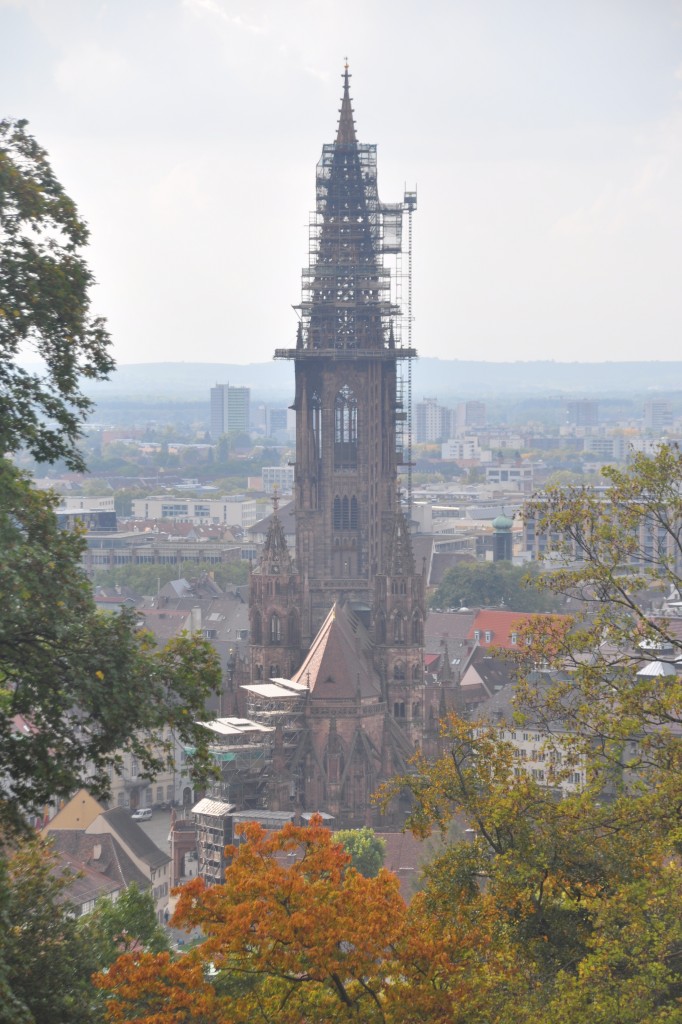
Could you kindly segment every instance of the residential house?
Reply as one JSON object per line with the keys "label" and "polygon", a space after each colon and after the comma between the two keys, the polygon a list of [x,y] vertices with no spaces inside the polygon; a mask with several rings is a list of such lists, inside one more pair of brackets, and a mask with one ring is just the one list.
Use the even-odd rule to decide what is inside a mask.
{"label": "residential house", "polygon": [[149,837],[124,808],[117,807],[101,813],[95,819],[85,830],[87,834],[96,836],[111,835],[116,841],[138,870],[150,884],[155,903],[158,921],[164,921],[164,912],[167,908],[171,881],[170,856],[158,848]]}

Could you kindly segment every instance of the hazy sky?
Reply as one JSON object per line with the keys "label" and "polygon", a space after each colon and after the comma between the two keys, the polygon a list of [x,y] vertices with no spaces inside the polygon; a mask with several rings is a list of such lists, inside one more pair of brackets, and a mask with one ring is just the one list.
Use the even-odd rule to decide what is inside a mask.
{"label": "hazy sky", "polygon": [[418,185],[419,209],[415,216],[415,344],[421,355],[468,359],[679,359],[682,315],[682,0],[204,0],[0,0],[0,92],[3,116],[26,117],[92,229],[90,260],[98,280],[95,310],[108,318],[118,362],[268,360],[275,348],[294,345],[301,268],[307,259],[307,214],[314,204],[314,171],[322,144],[334,139],[344,56],[349,56],[358,136],[379,146],[379,188],[383,202],[400,201],[404,187]]}

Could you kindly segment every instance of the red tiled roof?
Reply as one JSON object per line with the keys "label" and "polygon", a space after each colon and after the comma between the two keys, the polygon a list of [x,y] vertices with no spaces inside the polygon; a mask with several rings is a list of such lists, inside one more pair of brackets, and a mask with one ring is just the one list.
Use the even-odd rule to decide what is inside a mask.
{"label": "red tiled roof", "polygon": [[476,640],[482,645],[495,647],[510,650],[516,649],[516,644],[512,643],[512,634],[520,631],[530,621],[542,618],[564,618],[564,616],[552,615],[541,613],[524,613],[496,610],[484,610],[478,612],[471,627],[469,634],[469,639]]}

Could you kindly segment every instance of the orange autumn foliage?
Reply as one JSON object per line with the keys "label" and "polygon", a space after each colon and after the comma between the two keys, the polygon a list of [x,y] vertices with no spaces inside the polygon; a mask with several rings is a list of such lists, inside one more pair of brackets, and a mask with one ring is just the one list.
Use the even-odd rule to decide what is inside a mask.
{"label": "orange autumn foliage", "polygon": [[408,908],[400,894],[396,876],[385,870],[369,880],[350,867],[350,857],[317,818],[307,827],[288,826],[271,835],[254,823],[243,828],[244,842],[227,849],[232,859],[223,885],[207,888],[200,879],[182,887],[172,925],[185,929],[201,928],[204,941],[174,961],[169,955],[131,954],[121,957],[108,974],[98,976],[95,983],[107,993],[108,1020],[113,1024],[303,1024],[360,1021],[370,1024],[409,1024],[416,1019],[440,1024],[486,1020],[492,986],[502,996],[508,996],[517,967],[506,943],[494,938],[499,925],[491,899],[464,900],[456,914],[438,915],[420,893]]}
{"label": "orange autumn foliage", "polygon": [[255,823],[244,828],[244,842],[228,851],[233,858],[223,885],[207,888],[200,879],[183,886],[172,925],[182,928],[200,927],[206,939],[179,960],[134,954],[121,958],[107,975],[97,977],[97,985],[108,993],[108,1012],[111,1022],[133,1021],[137,1024],[153,1024],[201,1021],[205,1024],[278,1020],[279,1024],[299,1024],[306,1020],[382,1020],[380,992],[385,983],[383,968],[404,926],[406,910],[395,876],[385,870],[370,880],[349,867],[350,857],[317,819],[308,827],[287,826],[271,836]]}

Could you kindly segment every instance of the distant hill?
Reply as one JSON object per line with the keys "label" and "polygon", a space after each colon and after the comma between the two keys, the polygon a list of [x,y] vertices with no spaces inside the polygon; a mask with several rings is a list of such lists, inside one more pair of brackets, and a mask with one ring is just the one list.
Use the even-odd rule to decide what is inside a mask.
{"label": "distant hill", "polygon": [[[418,402],[426,396],[437,398],[442,405],[462,397],[521,394],[546,396],[663,392],[682,390],[682,362],[642,362],[566,363],[551,361],[488,362],[423,358],[413,362],[413,399]],[[87,393],[96,400],[121,398],[208,401],[209,388],[217,383],[251,387],[255,397],[268,402],[290,402],[293,396],[294,376],[292,362],[271,362],[241,365],[214,363],[157,363],[120,365],[109,382],[86,384]]]}

